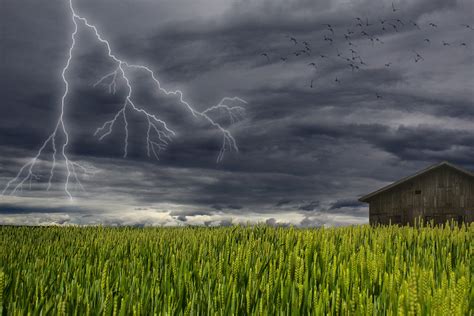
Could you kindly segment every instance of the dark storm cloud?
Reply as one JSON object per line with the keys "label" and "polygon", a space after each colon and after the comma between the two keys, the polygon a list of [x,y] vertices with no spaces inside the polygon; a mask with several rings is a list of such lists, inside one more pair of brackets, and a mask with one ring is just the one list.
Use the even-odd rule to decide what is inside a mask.
{"label": "dark storm cloud", "polygon": [[187,217],[185,216],[179,215],[181,216],[179,216],[176,218],[178,221],[185,222],[187,221]]}
{"label": "dark storm cloud", "polygon": [[289,224],[291,223],[278,221],[274,218],[268,218],[265,222],[265,224],[270,226],[277,227],[287,227],[291,225]]}
{"label": "dark storm cloud", "polygon": [[208,227],[211,226],[231,226],[234,224],[231,218],[226,218],[228,219],[216,220],[206,221],[205,220],[204,225]]}
{"label": "dark storm cloud", "polygon": [[[97,174],[82,177],[86,194],[74,187],[79,203],[77,208],[61,204],[64,169],[53,180],[53,189],[40,200],[50,168],[51,147],[40,158],[43,168],[34,172],[43,179],[19,194],[26,199],[30,191],[40,205],[32,207],[30,202],[2,202],[0,211],[12,216],[10,222],[19,220],[14,214],[67,213],[71,218],[49,215],[28,223],[103,223],[111,225],[166,225],[177,224],[228,225],[248,219],[266,221],[270,225],[286,225],[292,222],[304,227],[358,223],[367,218],[367,206],[356,203],[357,197],[439,160],[447,160],[474,169],[473,157],[474,79],[474,31],[460,27],[461,23],[474,25],[471,1],[420,0],[395,2],[400,12],[391,13],[391,1],[349,3],[337,1],[148,1],[115,3],[109,0],[74,2],[78,11],[97,25],[118,55],[134,63],[145,63],[155,70],[166,89],[183,89],[187,100],[200,110],[217,103],[225,95],[237,95],[248,101],[246,118],[230,128],[239,146],[239,153],[227,152],[223,163],[215,164],[223,136],[206,122],[195,118],[176,102],[176,97],[159,96],[143,73],[132,72],[136,102],[166,121],[178,134],[156,161],[147,157],[145,137],[148,129],[143,117],[129,112],[129,151],[127,159],[123,159],[124,124],[120,119],[109,136],[100,141],[93,133],[120,109],[126,92],[122,81],[115,94],[109,93],[107,83],[93,87],[95,82],[115,68],[105,57],[105,45],[97,43],[84,26],[80,26],[77,50],[67,76],[70,82],[66,120],[70,130],[69,153],[78,161],[97,167]],[[35,2],[7,0],[0,13],[1,35],[0,78],[0,185],[6,184],[36,151],[54,127],[64,86],[59,74],[65,62],[72,26],[66,1]],[[357,15],[373,24],[365,30],[382,41],[372,43],[355,24]],[[351,46],[365,63],[353,72],[344,58],[352,58]],[[398,17],[406,23],[383,31],[379,19],[395,22]],[[310,42],[311,56],[295,56],[293,51],[304,48],[302,41]],[[350,47],[342,34],[353,29]],[[415,62],[414,50],[423,55],[424,61]],[[298,45],[294,45],[287,36],[297,37]],[[441,44],[444,39],[452,44],[448,49]],[[222,117],[218,121],[228,127],[229,121]],[[325,22],[333,25],[334,34],[327,29]],[[438,29],[430,28],[429,21],[438,24]],[[323,36],[333,36],[332,46]],[[102,216],[103,209],[116,216]],[[414,27],[410,21],[419,23],[421,31]],[[317,63],[316,71],[309,65],[310,61]],[[261,214],[264,218],[253,219],[254,214]],[[48,206],[53,197],[58,204]],[[287,63],[279,59],[288,56]]]}
{"label": "dark storm cloud", "polygon": [[319,207],[320,206],[320,202],[318,201],[312,201],[309,203],[301,206],[297,209],[304,211],[312,211]]}
{"label": "dark storm cloud", "polygon": [[207,215],[211,215],[212,213],[208,211],[196,210],[176,210],[178,211],[174,211],[170,212],[170,216],[198,216]]}
{"label": "dark storm cloud", "polygon": [[325,218],[320,216],[314,217],[307,216],[301,221],[299,225],[304,228],[313,227],[323,227],[326,222]]}
{"label": "dark storm cloud", "polygon": [[282,200],[278,201],[275,205],[276,207],[280,207],[281,206],[286,205],[292,202],[292,200]]}
{"label": "dark storm cloud", "polygon": [[[15,214],[38,213],[76,213],[86,211],[78,207],[63,207],[65,206],[57,207],[50,207],[52,206],[44,207],[37,207],[33,206],[17,205],[5,203],[0,203],[0,214],[4,215],[11,214]],[[87,210],[88,212],[92,210]]]}
{"label": "dark storm cloud", "polygon": [[363,207],[364,205],[364,204],[356,200],[339,200],[337,201],[331,205],[330,210],[333,210],[347,207],[354,208]]}
{"label": "dark storm cloud", "polygon": [[350,124],[338,126],[326,126],[322,125],[314,126],[304,126],[296,127],[296,134],[305,138],[315,135],[325,135],[332,138],[337,138],[360,139],[369,143],[404,160],[437,160],[448,151],[450,159],[456,162],[467,163],[465,159],[467,154],[472,152],[472,147],[474,144],[474,137],[472,133],[464,130],[441,130],[438,128],[421,125],[417,127],[406,127],[402,126],[395,129],[391,129],[387,126],[376,124]]}

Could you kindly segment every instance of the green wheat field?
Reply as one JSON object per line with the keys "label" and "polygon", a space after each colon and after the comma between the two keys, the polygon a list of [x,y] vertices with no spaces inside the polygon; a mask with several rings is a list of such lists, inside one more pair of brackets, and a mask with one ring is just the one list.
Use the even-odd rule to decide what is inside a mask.
{"label": "green wheat field", "polygon": [[371,227],[367,225],[336,228],[299,229],[290,227],[240,226],[217,228],[172,228],[36,227],[0,227],[0,310],[2,315],[268,315],[474,315],[473,260],[469,261],[474,251],[473,241],[474,225],[463,226],[447,225],[439,227]]}

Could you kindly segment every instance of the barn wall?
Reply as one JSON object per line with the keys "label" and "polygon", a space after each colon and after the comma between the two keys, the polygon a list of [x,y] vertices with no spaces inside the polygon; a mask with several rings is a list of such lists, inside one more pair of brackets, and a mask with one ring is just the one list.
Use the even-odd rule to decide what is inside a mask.
{"label": "barn wall", "polygon": [[369,220],[371,224],[379,223],[384,224],[388,224],[391,219],[391,223],[409,224],[413,224],[416,217],[420,216],[426,220],[433,219],[435,223],[442,223],[451,218],[468,222],[473,222],[474,200],[474,179],[454,169],[447,167],[440,167],[410,180],[398,186],[374,196],[369,202]]}

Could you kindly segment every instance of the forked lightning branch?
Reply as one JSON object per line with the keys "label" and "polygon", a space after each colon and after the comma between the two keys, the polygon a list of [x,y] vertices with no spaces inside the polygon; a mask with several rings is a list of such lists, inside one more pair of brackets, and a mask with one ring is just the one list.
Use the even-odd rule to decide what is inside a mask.
{"label": "forked lightning branch", "polygon": [[231,124],[242,119],[245,112],[243,105],[247,102],[238,97],[225,97],[216,105],[210,107],[203,111],[198,110],[186,100],[181,90],[169,90],[163,87],[157,76],[148,66],[133,64],[119,58],[113,51],[110,44],[101,34],[95,25],[90,23],[87,19],[77,13],[71,0],[69,0],[73,30],[71,34],[71,44],[69,48],[66,63],[61,73],[62,80],[65,88],[60,103],[60,114],[52,132],[43,143],[34,157],[21,167],[16,176],[8,182],[3,190],[1,195],[14,195],[33,181],[41,181],[41,177],[35,173],[43,154],[48,150],[52,150],[51,159],[51,165],[47,182],[47,190],[50,190],[58,165],[63,164],[66,171],[63,189],[66,195],[72,200],[71,185],[72,181],[84,190],[80,180],[80,175],[89,173],[90,169],[70,159],[67,151],[70,140],[65,114],[67,107],[68,95],[71,88],[68,80],[69,70],[76,49],[78,32],[82,29],[92,32],[97,40],[104,45],[108,57],[115,65],[111,72],[106,74],[95,83],[94,87],[106,84],[111,92],[115,92],[119,83],[123,83],[126,88],[126,95],[120,107],[112,117],[96,130],[95,135],[101,140],[112,133],[118,120],[122,120],[124,124],[123,157],[127,157],[128,150],[129,124],[127,118],[127,112],[134,112],[141,116],[147,125],[147,131],[144,137],[146,141],[146,151],[148,156],[158,159],[160,152],[164,150],[176,135],[175,131],[155,113],[150,113],[134,101],[133,94],[133,84],[129,77],[132,72],[144,72],[152,82],[159,93],[174,96],[185,111],[189,111],[195,118],[205,120],[221,134],[222,144],[217,157],[217,162],[221,161],[226,151],[238,151],[238,147],[235,139],[229,130],[216,120],[212,118],[213,114],[220,112],[228,116]]}

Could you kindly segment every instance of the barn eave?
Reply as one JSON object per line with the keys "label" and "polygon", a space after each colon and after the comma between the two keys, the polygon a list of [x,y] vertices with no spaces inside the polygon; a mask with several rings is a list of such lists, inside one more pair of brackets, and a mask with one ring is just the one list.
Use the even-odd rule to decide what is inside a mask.
{"label": "barn eave", "polygon": [[474,173],[471,172],[446,161],[441,162],[428,167],[414,174],[401,179],[380,189],[366,195],[358,199],[360,202],[364,202],[368,203],[371,198],[383,192],[385,192],[404,183],[438,168],[447,166],[470,177],[474,177]]}

